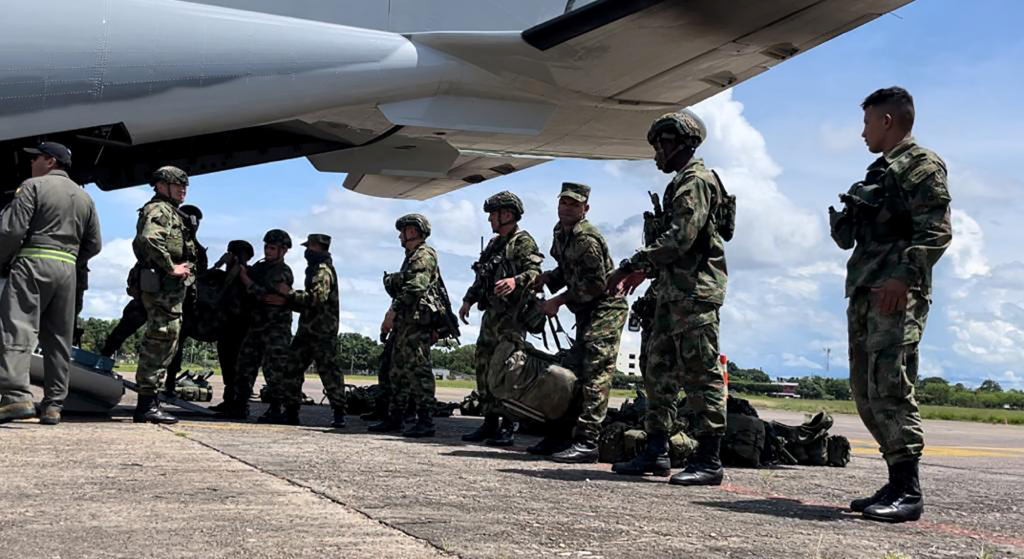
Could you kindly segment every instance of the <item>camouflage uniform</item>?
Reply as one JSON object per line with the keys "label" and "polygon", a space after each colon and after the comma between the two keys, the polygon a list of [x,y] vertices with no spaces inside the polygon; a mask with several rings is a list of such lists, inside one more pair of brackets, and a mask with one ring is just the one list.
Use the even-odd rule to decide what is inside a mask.
{"label": "camouflage uniform", "polygon": [[636,253],[629,262],[635,267],[647,271],[648,277],[656,277],[656,284],[651,286],[656,300],[653,328],[649,342],[645,382],[649,406],[645,421],[647,432],[669,432],[675,420],[678,393],[681,385],[687,396],[687,403],[698,421],[693,430],[699,436],[723,436],[725,431],[726,386],[719,365],[719,309],[725,299],[727,276],[723,241],[710,214],[722,195],[717,178],[699,159],[692,159],[674,178],[665,191],[662,203],[665,210],[659,237]]}
{"label": "camouflage uniform", "polygon": [[439,309],[439,271],[436,250],[424,243],[407,253],[399,273],[386,275],[385,288],[393,297],[391,309],[395,314],[391,377],[392,391],[390,412],[392,416],[400,416],[405,413],[410,397],[416,406],[418,414],[432,417],[436,407],[435,383],[430,354],[436,332],[434,321]]}
{"label": "camouflage uniform", "polygon": [[[883,456],[889,465],[920,458],[924,445],[921,420],[914,392],[919,363],[918,345],[923,333],[930,303],[932,268],[950,244],[952,236],[946,166],[938,156],[908,138],[869,166],[866,180],[851,187],[846,211],[832,217],[832,235],[841,249],[855,248],[848,262],[846,295],[849,299],[848,313],[851,387],[860,417],[881,448]],[[909,287],[907,309],[883,315],[871,290],[891,278],[901,280]]]}
{"label": "camouflage uniform", "polygon": [[142,279],[141,299],[147,316],[146,328],[142,340],[136,377],[140,396],[154,396],[160,388],[178,346],[186,290],[194,281],[194,276],[190,275],[185,278],[177,278],[170,275],[174,265],[194,262],[196,254],[187,226],[178,208],[178,202],[158,194],[140,210],[133,248],[143,274],[151,274],[155,279],[155,286]]}
{"label": "camouflage uniform", "polygon": [[249,320],[250,325],[239,352],[233,401],[238,405],[243,405],[250,399],[259,370],[262,366],[270,403],[281,404],[284,398],[282,378],[288,368],[288,356],[292,335],[291,329],[292,311],[287,305],[271,305],[255,299],[263,295],[278,293],[277,285],[282,284],[292,287],[294,276],[289,266],[282,259],[274,262],[262,260],[249,268],[248,273],[253,282],[246,290],[253,300]]}
{"label": "camouflage uniform", "polygon": [[[292,308],[300,309],[299,327],[288,351],[288,365],[282,381],[283,402],[286,406],[295,407],[300,405],[305,372],[314,362],[331,406],[336,412],[344,413],[345,404],[344,378],[338,359],[338,338],[340,303],[337,273],[332,263],[331,254],[325,250],[321,252],[307,251],[306,258],[305,290],[292,291],[287,298]],[[309,241],[329,247],[330,237],[320,234],[309,235]]]}
{"label": "camouflage uniform", "polygon": [[[475,280],[464,297],[464,302],[470,305],[476,304],[483,312],[480,329],[475,348],[476,382],[484,415],[495,412],[495,402],[488,385],[488,370],[491,357],[497,346],[504,339],[524,340],[526,330],[523,323],[522,310],[528,297],[532,297],[532,285],[541,274],[540,265],[544,258],[536,242],[526,230],[515,230],[507,236],[495,236],[488,243],[474,267],[477,273]],[[516,278],[516,290],[503,298],[494,293],[495,283],[505,278]]]}
{"label": "camouflage uniform", "polygon": [[[560,224],[555,226],[551,254],[558,264],[555,269],[547,273],[549,290],[554,293],[566,286],[567,307],[576,317],[576,342],[573,349],[580,354],[574,361],[582,395],[582,401],[574,438],[596,445],[605,416],[623,328],[629,308],[624,296],[609,296],[606,291],[607,278],[615,268],[605,239],[597,229],[585,219],[579,222],[567,233]],[[585,203],[589,195],[589,186],[565,183],[561,196],[570,196]]]}
{"label": "camouflage uniform", "polygon": [[42,347],[44,364],[44,396],[40,409],[59,412],[67,395],[70,352],[76,311],[76,261],[83,263],[100,252],[101,244],[99,222],[93,202],[88,194],[70,179],[65,171],[54,170],[43,176],[29,179],[20,185],[13,200],[0,214],[0,268],[8,280],[0,296],[0,396],[0,421],[34,415],[29,375],[31,357],[37,343]]}

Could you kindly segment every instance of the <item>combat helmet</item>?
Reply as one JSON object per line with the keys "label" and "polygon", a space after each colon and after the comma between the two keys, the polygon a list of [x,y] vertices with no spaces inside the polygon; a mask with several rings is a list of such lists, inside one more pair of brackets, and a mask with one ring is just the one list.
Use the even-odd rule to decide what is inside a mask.
{"label": "combat helmet", "polygon": [[184,171],[177,167],[171,166],[164,166],[156,170],[153,174],[150,181],[150,185],[155,187],[158,182],[164,182],[168,184],[175,184],[183,186],[188,186],[189,182],[188,176]]}
{"label": "combat helmet", "polygon": [[401,232],[406,226],[414,226],[418,228],[423,236],[423,238],[427,238],[431,233],[431,227],[429,221],[425,216],[415,213],[411,213],[398,218],[395,225],[396,229]]}
{"label": "combat helmet", "polygon": [[292,241],[289,234],[285,231],[280,229],[272,229],[266,233],[263,239],[264,243],[269,244],[280,245],[287,249],[292,249]]}
{"label": "combat helmet", "polygon": [[696,144],[692,147],[698,147],[707,137],[707,129],[703,121],[689,109],[684,109],[678,112],[668,113],[660,117],[653,122],[648,133],[647,139],[650,145],[657,147],[660,138],[667,136],[671,138],[689,139]]}
{"label": "combat helmet", "polygon": [[524,213],[524,207],[520,198],[516,195],[508,191],[503,191],[493,195],[485,200],[483,207],[484,212],[488,213],[504,209],[510,210],[517,214],[517,219],[521,218]]}

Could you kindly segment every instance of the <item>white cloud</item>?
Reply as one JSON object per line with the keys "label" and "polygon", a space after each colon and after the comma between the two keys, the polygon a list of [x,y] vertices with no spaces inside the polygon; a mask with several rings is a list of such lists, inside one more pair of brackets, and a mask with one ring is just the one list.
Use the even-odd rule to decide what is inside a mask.
{"label": "white cloud", "polygon": [[863,143],[861,136],[862,127],[857,124],[850,124],[838,125],[830,121],[823,122],[819,129],[819,136],[822,146],[827,152],[834,153],[843,153],[852,151],[862,149]]}
{"label": "white cloud", "polygon": [[813,361],[802,355],[796,355],[789,353],[783,353],[782,356],[784,366],[796,368],[815,370],[817,371],[824,370],[823,366]]}
{"label": "white cloud", "polygon": [[963,210],[952,209],[952,221],[954,234],[948,254],[952,261],[954,274],[957,278],[966,279],[976,276],[986,275],[991,271],[984,252],[985,246],[984,232],[980,224]]}

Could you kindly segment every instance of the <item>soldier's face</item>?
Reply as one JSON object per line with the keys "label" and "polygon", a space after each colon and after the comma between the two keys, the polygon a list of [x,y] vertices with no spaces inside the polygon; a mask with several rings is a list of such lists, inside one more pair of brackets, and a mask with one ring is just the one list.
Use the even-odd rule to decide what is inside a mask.
{"label": "soldier's face", "polygon": [[277,261],[283,258],[287,251],[287,249],[280,245],[265,243],[264,248],[265,259],[268,261]]}
{"label": "soldier's face", "polygon": [[55,158],[40,154],[34,156],[31,161],[31,169],[32,177],[34,178],[43,176],[49,173],[52,169],[56,167],[56,162]]}
{"label": "soldier's face", "polygon": [[407,242],[418,240],[420,237],[420,232],[418,228],[414,226],[405,226],[399,233],[399,238],[400,242],[403,247],[405,246]]}
{"label": "soldier's face", "polygon": [[862,136],[869,151],[876,154],[884,151],[887,136],[893,125],[893,117],[885,111],[884,108],[872,106],[864,109],[864,127],[862,132]]}
{"label": "soldier's face", "polygon": [[566,196],[559,197],[558,215],[560,223],[564,226],[573,226],[584,218],[589,208],[587,204]]}
{"label": "soldier's face", "polygon": [[187,192],[187,186],[176,184],[170,184],[161,181],[157,183],[157,191],[168,198],[182,204],[186,198]]}
{"label": "soldier's face", "polygon": [[493,232],[498,233],[501,227],[501,220],[500,216],[501,210],[489,212],[488,216],[488,220]]}

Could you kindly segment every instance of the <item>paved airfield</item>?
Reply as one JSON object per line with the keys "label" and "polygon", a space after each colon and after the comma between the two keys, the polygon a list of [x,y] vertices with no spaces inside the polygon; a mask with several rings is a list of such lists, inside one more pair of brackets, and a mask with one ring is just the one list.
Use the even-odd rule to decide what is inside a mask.
{"label": "paved airfield", "polygon": [[[406,557],[619,557],[882,558],[894,552],[914,557],[1024,557],[1024,428],[927,420],[929,446],[921,469],[928,504],[922,522],[891,526],[864,521],[844,509],[851,497],[872,492],[883,482],[884,465],[856,417],[837,415],[834,431],[852,438],[855,458],[846,469],[798,467],[753,470],[729,469],[726,484],[717,488],[677,488],[657,478],[627,478],[611,474],[609,465],[561,466],[523,453],[537,438],[522,436],[512,450],[465,444],[458,437],[475,426],[479,418],[440,419],[438,438],[418,441],[367,433],[365,424],[352,416],[345,431],[330,431],[327,407],[304,407],[302,428],[205,420],[192,416],[172,428],[130,424],[133,396],[129,393],[111,420],[69,419],[55,429],[24,421],[0,426],[0,548],[4,557]],[[799,424],[801,414],[765,411],[766,418]],[[440,397],[455,400],[465,391],[442,390]],[[306,394],[318,393],[318,383],[307,383]]]}

